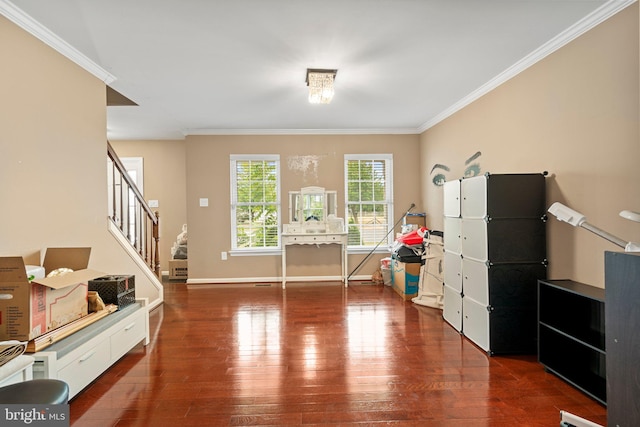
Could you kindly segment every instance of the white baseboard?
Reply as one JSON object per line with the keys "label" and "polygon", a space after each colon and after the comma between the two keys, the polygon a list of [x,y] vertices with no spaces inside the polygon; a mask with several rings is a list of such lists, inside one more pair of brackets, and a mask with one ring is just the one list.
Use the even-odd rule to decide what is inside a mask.
{"label": "white baseboard", "polygon": [[[190,278],[185,282],[188,284],[229,284],[258,283],[263,283],[282,282],[282,277],[235,277],[233,278]],[[314,282],[337,281],[342,281],[342,276],[287,276],[287,283],[292,282]],[[371,276],[369,275],[352,276],[349,282],[367,281],[371,281]]]}
{"label": "white baseboard", "polygon": [[150,307],[155,307],[164,300],[164,291],[162,283],[149,267],[139,255],[123,235],[121,231],[110,219],[107,219],[108,229],[111,234],[138,267],[158,293],[159,295],[158,300],[150,302]]}

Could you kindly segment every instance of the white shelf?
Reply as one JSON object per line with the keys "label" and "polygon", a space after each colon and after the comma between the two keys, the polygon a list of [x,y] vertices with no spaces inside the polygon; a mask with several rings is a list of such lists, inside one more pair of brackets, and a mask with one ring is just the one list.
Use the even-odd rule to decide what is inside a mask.
{"label": "white shelf", "polygon": [[41,351],[31,354],[35,359],[33,374],[33,379],[57,379],[65,381],[69,386],[70,390],[69,399],[74,397],[131,349],[141,342],[146,346],[149,342],[149,315],[145,299],[115,312]]}

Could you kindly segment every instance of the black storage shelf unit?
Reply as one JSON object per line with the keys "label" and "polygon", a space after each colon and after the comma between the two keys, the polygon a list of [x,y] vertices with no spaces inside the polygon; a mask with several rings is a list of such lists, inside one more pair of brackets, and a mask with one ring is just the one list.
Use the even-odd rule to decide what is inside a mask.
{"label": "black storage shelf unit", "polygon": [[444,183],[444,225],[445,267],[443,318],[467,338],[490,355],[503,354],[534,354],[537,349],[537,281],[546,278],[546,230],[545,173],[513,174],[487,174]]}
{"label": "black storage shelf unit", "polygon": [[606,387],[605,304],[605,290],[570,280],[538,280],[538,358],[547,370],[562,378],[601,403],[606,405]]}
{"label": "black storage shelf unit", "polygon": [[605,256],[605,279],[607,311],[606,316],[607,380],[608,403],[607,408],[607,426],[640,426],[640,369],[637,364],[640,359],[640,311],[637,306],[640,299],[640,253],[626,252],[614,252],[606,251]]}

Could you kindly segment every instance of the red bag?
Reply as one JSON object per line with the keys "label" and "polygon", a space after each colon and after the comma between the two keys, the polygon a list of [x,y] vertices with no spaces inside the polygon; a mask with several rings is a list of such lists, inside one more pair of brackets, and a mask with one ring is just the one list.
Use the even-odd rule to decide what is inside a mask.
{"label": "red bag", "polygon": [[396,238],[396,242],[397,241],[404,244],[408,246],[422,245],[424,236],[428,229],[425,227],[421,227],[420,229],[413,231]]}

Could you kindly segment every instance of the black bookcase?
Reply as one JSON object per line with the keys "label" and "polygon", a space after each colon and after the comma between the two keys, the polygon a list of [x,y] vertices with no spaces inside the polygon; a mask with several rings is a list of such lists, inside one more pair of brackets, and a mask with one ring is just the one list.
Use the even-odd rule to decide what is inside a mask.
{"label": "black bookcase", "polygon": [[600,402],[606,404],[607,387],[606,382],[605,309],[605,290],[570,280],[538,280],[538,356],[545,369],[560,377]]}
{"label": "black bookcase", "polygon": [[606,315],[606,345],[608,357],[607,370],[607,392],[610,398],[607,408],[607,425],[625,427],[640,426],[640,369],[638,365],[640,357],[640,253],[605,252],[605,276],[606,300],[608,309]]}

